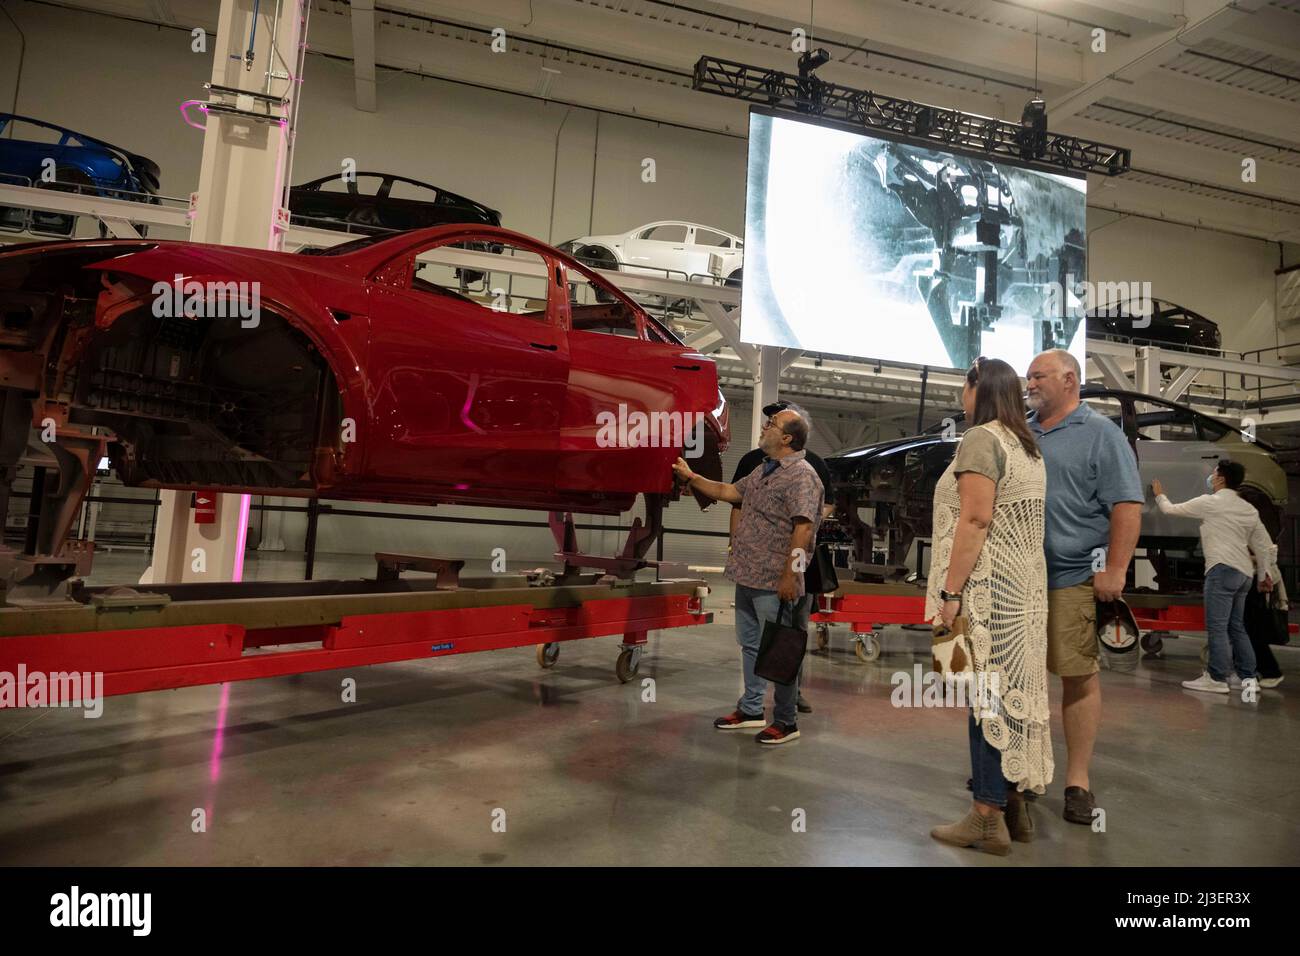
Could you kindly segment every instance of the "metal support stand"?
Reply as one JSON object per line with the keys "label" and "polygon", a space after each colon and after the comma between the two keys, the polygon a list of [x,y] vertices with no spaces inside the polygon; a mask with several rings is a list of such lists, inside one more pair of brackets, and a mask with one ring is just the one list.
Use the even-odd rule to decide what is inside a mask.
{"label": "metal support stand", "polygon": [[634,519],[623,549],[618,557],[612,558],[585,554],[578,550],[573,513],[549,512],[548,523],[557,547],[554,558],[564,564],[564,577],[569,578],[583,568],[594,568],[609,572],[620,578],[631,577],[638,569],[659,564],[645,559],[651,545],[661,537],[663,528],[664,495],[646,495],[646,523],[639,517]]}

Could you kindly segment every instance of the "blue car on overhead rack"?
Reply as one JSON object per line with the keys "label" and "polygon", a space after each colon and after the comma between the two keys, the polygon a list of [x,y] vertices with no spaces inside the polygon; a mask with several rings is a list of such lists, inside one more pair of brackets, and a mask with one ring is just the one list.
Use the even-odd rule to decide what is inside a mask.
{"label": "blue car on overhead rack", "polygon": [[[0,183],[83,193],[118,199],[153,202],[159,189],[160,168],[153,161],[96,138],[50,123],[19,115],[0,113]],[[12,232],[28,231],[46,235],[70,236],[75,228],[76,216],[0,205],[0,229]]]}

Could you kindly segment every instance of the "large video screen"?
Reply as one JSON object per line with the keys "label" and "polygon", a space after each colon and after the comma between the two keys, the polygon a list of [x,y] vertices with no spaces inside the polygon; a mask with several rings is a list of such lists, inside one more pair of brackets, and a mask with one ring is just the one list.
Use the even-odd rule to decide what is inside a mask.
{"label": "large video screen", "polygon": [[750,123],[741,334],[749,343],[964,370],[979,356],[1003,358],[1023,375],[1033,355],[1045,348],[1066,347],[1083,363],[1086,330],[1080,293],[1086,277],[1086,180],[863,134],[846,128],[753,110]]}

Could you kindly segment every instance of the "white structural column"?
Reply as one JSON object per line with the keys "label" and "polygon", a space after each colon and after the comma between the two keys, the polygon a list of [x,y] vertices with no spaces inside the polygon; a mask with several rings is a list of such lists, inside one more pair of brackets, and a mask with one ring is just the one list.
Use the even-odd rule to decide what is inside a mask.
{"label": "white structural column", "polygon": [[763,346],[758,348],[758,358],[757,367],[754,371],[753,399],[750,448],[758,447],[764,416],[762,412],[763,407],[777,400],[779,387],[781,349],[777,347]]}
{"label": "white structural column", "polygon": [[369,112],[376,112],[375,15],[374,0],[351,0],[350,5],[356,108]]}
{"label": "white structural column", "polygon": [[[305,0],[222,0],[214,59],[196,209],[191,232],[192,241],[272,249],[280,248],[284,223],[280,216],[289,175],[293,119],[301,89],[300,67],[309,6]],[[190,505],[190,492],[162,492],[152,564],[143,582],[226,581],[241,579],[249,504],[248,496],[220,494],[215,524],[195,525]],[[216,87],[236,88],[240,94],[222,94]]]}
{"label": "white structural column", "polygon": [[[1162,394],[1161,353],[1159,347],[1149,346],[1138,347],[1134,375],[1136,390],[1146,395],[1158,395]],[[1149,439],[1159,440],[1161,436],[1161,426],[1150,426],[1139,430],[1142,435]],[[1144,403],[1137,403],[1136,411],[1140,413],[1152,407]]]}

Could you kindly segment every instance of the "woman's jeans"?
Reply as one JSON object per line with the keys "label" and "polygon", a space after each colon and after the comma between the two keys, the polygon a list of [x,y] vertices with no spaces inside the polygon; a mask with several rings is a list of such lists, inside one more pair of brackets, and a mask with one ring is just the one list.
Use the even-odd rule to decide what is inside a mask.
{"label": "woman's jeans", "polygon": [[1256,658],[1244,624],[1245,599],[1253,583],[1252,577],[1224,564],[1216,564],[1206,574],[1204,586],[1204,610],[1209,649],[1208,672],[1215,681],[1226,682],[1232,669],[1243,680],[1256,678]]}
{"label": "woman's jeans", "polygon": [[969,737],[972,772],[972,787],[974,799],[985,804],[1003,807],[1007,804],[1007,790],[1014,785],[1003,776],[1001,769],[1001,752],[986,741],[981,729],[972,714],[969,718]]}

